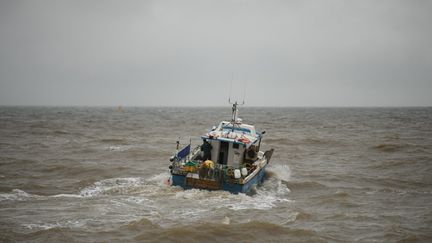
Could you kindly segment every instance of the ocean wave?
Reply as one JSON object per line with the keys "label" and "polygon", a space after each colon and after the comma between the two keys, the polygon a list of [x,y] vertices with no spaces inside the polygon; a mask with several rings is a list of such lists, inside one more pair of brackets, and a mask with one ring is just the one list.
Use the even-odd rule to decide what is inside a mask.
{"label": "ocean wave", "polygon": [[[0,201],[22,201],[34,198],[47,198],[45,197],[61,198],[65,197],[72,198],[83,198],[94,197],[102,195],[120,195],[135,194],[140,193],[145,191],[149,192],[149,190],[144,190],[146,186],[150,186],[151,185],[146,185],[146,181],[140,178],[113,178],[95,182],[93,185],[88,186],[80,190],[78,194],[71,194],[63,193],[59,194],[42,196],[43,195],[30,194],[22,190],[18,189],[14,189],[9,193],[0,193]],[[153,187],[153,190],[158,189]],[[160,184],[163,185],[162,181]],[[162,176],[159,177],[162,179]]]}
{"label": "ocean wave", "polygon": [[124,144],[122,145],[128,144],[128,140],[124,139],[114,138],[108,138],[104,139],[101,139],[97,141],[101,143],[120,144]]}
{"label": "ocean wave", "polygon": [[133,147],[126,145],[113,145],[105,147],[105,150],[110,151],[114,151],[114,152],[116,151],[121,152],[129,150],[129,149]]}
{"label": "ocean wave", "polygon": [[307,220],[311,218],[313,216],[310,214],[306,213],[302,211],[298,211],[300,212],[296,212],[295,216],[295,220]]}
{"label": "ocean wave", "polygon": [[233,241],[234,240],[242,242],[247,241],[267,242],[269,241],[273,242],[288,241],[293,238],[297,240],[301,239],[309,241],[318,242],[323,241],[323,240],[316,231],[304,229],[293,229],[276,224],[254,220],[249,222],[236,224],[232,224],[201,223],[198,230],[194,225],[188,225],[180,227],[175,227],[155,229],[151,232],[146,232],[134,238],[139,241],[161,242],[170,241],[175,242],[180,239],[186,242],[195,242],[208,241],[217,239],[217,242]]}
{"label": "ocean wave", "polygon": [[389,160],[379,161],[379,163],[375,163],[368,166],[369,168],[374,169],[383,169],[387,170],[392,167],[398,167],[407,165],[412,166],[414,166],[415,163],[417,163],[410,160],[396,159],[392,159],[394,160]]}
{"label": "ocean wave", "polygon": [[169,156],[172,155],[171,150],[167,151],[160,148],[144,148],[136,146],[130,146],[132,147],[128,148],[127,153],[124,155],[130,158],[140,158],[144,157],[149,158],[154,158],[160,160],[167,161]]}
{"label": "ocean wave", "polygon": [[147,230],[150,228],[157,229],[161,228],[156,224],[153,224],[151,221],[146,218],[142,218],[142,219],[130,222],[125,225],[121,226],[120,229],[124,230],[122,229],[137,231]]}
{"label": "ocean wave", "polygon": [[81,198],[84,196],[77,194],[55,194],[57,195],[52,195],[48,197],[59,198],[65,197],[68,198]]}
{"label": "ocean wave", "polygon": [[268,174],[276,176],[279,179],[286,182],[290,181],[291,177],[291,170],[289,166],[288,165],[278,164],[270,164],[272,165],[268,166],[266,172],[268,172]]}
{"label": "ocean wave", "polygon": [[292,190],[307,190],[305,189],[320,190],[327,189],[330,188],[322,184],[315,181],[290,181],[289,185]]}
{"label": "ocean wave", "polygon": [[47,173],[51,172],[64,171],[70,171],[71,169],[70,167],[62,164],[58,164],[56,165],[52,165],[44,167],[46,168],[41,169],[42,172],[46,172]]}
{"label": "ocean wave", "polygon": [[14,167],[25,166],[30,166],[30,164],[34,164],[38,162],[37,160],[26,159],[22,159],[7,157],[0,157],[0,166],[7,165],[9,169],[10,168],[16,166]]}
{"label": "ocean wave", "polygon": [[53,132],[54,134],[63,135],[70,134],[68,131],[62,130],[54,130]]}
{"label": "ocean wave", "polygon": [[137,186],[142,184],[141,178],[110,178],[112,179],[107,179],[95,182],[94,184],[81,190],[78,194],[84,197],[89,197],[101,195],[106,194],[126,194],[132,190]]}
{"label": "ocean wave", "polygon": [[286,145],[295,145],[299,143],[297,142],[287,138],[266,138],[265,141],[267,144],[271,144]]}
{"label": "ocean wave", "polygon": [[372,148],[378,151],[391,153],[396,152],[400,152],[402,151],[408,154],[430,154],[430,146],[425,144],[419,144],[406,142],[404,143],[383,143],[373,146]]}
{"label": "ocean wave", "polygon": [[393,144],[383,143],[385,144],[380,144],[373,147],[374,149],[385,152],[395,152],[401,150],[403,147],[403,145],[397,144]]}
{"label": "ocean wave", "polygon": [[0,201],[23,201],[33,197],[38,197],[37,195],[33,195],[26,192],[22,190],[18,189],[14,189],[9,193],[0,193]]}
{"label": "ocean wave", "polygon": [[[229,211],[236,212],[241,211],[258,210],[254,217],[266,220],[268,211],[281,205],[286,205],[294,202],[287,197],[290,191],[284,182],[276,177],[270,178],[262,186],[258,187],[253,195],[239,194],[234,194],[224,191],[211,191],[195,189],[185,190],[175,187],[168,186],[163,182],[170,176],[166,171],[147,178],[132,177],[128,178],[113,178],[97,181],[85,187],[75,194],[64,193],[46,196],[33,195],[17,189],[7,194],[0,194],[0,198],[7,200],[25,200],[33,198],[60,198],[72,202],[77,199],[87,201],[89,197],[103,204],[108,212],[118,212],[132,219],[136,219],[138,215],[146,220],[136,224],[148,224],[147,220],[153,224],[163,227],[176,225],[180,222],[187,224],[199,222],[207,222],[216,218],[223,225],[249,221],[249,216],[233,218],[229,217]],[[47,230],[61,227],[72,228],[74,224],[59,220],[55,222],[30,222],[24,226],[32,230]],[[276,221],[279,225],[283,225],[296,220],[296,212],[288,211]],[[80,221],[80,227],[84,227],[85,223]],[[130,227],[140,227],[133,223]]]}
{"label": "ocean wave", "polygon": [[333,192],[333,196],[336,197],[343,198],[348,197],[351,195],[347,192],[339,189],[334,193]]}
{"label": "ocean wave", "polygon": [[277,191],[257,190],[255,195],[250,196],[245,194],[233,194],[223,191],[211,191],[195,189],[191,189],[187,190],[182,190],[175,193],[174,200],[185,202],[182,204],[200,205],[200,208],[206,211],[217,210],[223,208],[227,208],[234,211],[254,209],[261,210],[268,210],[277,206],[278,203],[289,203],[293,201],[280,196]]}
{"label": "ocean wave", "polygon": [[56,197],[60,198],[63,197],[78,198],[82,197],[82,195],[74,194],[58,194],[45,196],[43,195],[31,194],[19,189],[14,189],[9,193],[0,193],[0,201],[24,201],[34,199],[42,199],[51,197],[56,198]]}
{"label": "ocean wave", "polygon": [[[168,173],[161,173],[148,179],[136,178],[112,178],[94,182],[92,185],[85,187],[78,192],[78,194],[73,194],[63,193],[51,195],[43,195],[31,194],[19,189],[14,189],[9,193],[0,193],[0,201],[22,201],[30,199],[40,199],[49,197],[56,198],[83,198],[94,197],[102,195],[133,195],[143,193],[150,195],[157,193],[162,192],[162,189],[168,186],[163,182],[170,177]],[[134,199],[136,202],[145,201],[145,199]],[[84,184],[88,184],[87,180]]]}
{"label": "ocean wave", "polygon": [[365,193],[369,195],[379,193],[387,193],[401,195],[427,195],[431,194],[432,196],[432,191],[428,190],[409,189],[392,188],[388,187],[389,188],[371,189]]}
{"label": "ocean wave", "polygon": [[325,139],[321,137],[306,137],[308,138],[303,137],[299,137],[295,139],[291,138],[285,138],[266,138],[265,143],[271,145],[292,145],[296,146],[301,145],[340,145],[344,142],[338,140],[326,138]]}
{"label": "ocean wave", "polygon": [[146,179],[147,182],[151,182],[162,185],[162,184],[166,185],[166,181],[170,178],[170,174],[167,172],[164,172],[157,174],[150,177],[151,178]]}
{"label": "ocean wave", "polygon": [[53,229],[70,228],[76,228],[83,227],[86,223],[85,221],[75,220],[63,220],[65,221],[60,221],[49,223],[41,223],[43,222],[38,223],[34,223],[22,224],[22,226],[30,230],[44,231]]}

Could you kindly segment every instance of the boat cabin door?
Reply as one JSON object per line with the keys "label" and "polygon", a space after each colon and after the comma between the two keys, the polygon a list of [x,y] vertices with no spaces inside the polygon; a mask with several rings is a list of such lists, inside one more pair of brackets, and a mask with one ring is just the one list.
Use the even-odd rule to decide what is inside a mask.
{"label": "boat cabin door", "polygon": [[217,162],[220,164],[222,164],[226,165],[228,161],[228,157],[229,143],[227,142],[221,141],[220,144],[220,146],[218,160]]}

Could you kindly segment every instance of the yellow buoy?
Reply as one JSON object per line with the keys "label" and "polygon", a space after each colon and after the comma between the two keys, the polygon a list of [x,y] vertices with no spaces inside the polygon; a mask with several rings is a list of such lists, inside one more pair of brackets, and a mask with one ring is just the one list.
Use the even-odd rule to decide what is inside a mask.
{"label": "yellow buoy", "polygon": [[204,167],[214,169],[214,162],[210,160],[205,160],[207,161],[204,161],[203,165]]}

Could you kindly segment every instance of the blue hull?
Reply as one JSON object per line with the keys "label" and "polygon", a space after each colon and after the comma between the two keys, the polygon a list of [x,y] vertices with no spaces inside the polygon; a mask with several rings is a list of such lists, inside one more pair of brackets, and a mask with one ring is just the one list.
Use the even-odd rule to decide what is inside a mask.
{"label": "blue hull", "polygon": [[[263,182],[265,174],[265,170],[267,166],[267,163],[257,174],[246,183],[244,184],[240,184],[225,182],[224,181],[219,189],[200,188],[200,189],[217,190],[221,190],[228,191],[235,194],[240,193],[245,193],[249,192],[254,185],[258,185]],[[193,186],[187,185],[186,180],[186,176],[173,174],[172,177],[172,185],[177,186],[179,186],[185,189],[187,189],[198,188]]]}

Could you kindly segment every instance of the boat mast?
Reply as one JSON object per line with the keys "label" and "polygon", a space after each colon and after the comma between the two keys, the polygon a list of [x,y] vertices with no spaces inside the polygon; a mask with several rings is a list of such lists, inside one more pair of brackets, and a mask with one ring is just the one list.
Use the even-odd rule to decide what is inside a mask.
{"label": "boat mast", "polygon": [[233,102],[232,113],[231,123],[234,124],[237,122],[238,114],[238,109],[237,107],[238,105],[237,100],[234,104]]}
{"label": "boat mast", "polygon": [[233,103],[231,103],[231,101],[229,98],[229,103],[232,104],[232,110],[231,124],[234,126],[235,125],[239,125],[240,122],[241,124],[241,119],[238,118],[238,106],[241,105],[244,105],[244,99],[243,102],[241,104],[237,104],[239,103],[236,101]]}
{"label": "boat mast", "polygon": [[[229,99],[228,102],[233,105],[232,108],[232,114],[231,123],[233,126],[238,125],[241,123],[241,119],[238,118],[238,106],[240,105],[244,105],[245,103],[245,93],[246,85],[245,85],[243,93],[243,100],[241,104],[239,104],[236,100],[233,104],[231,101],[231,96],[232,82],[233,80],[231,80],[229,95]],[[231,78],[233,79],[233,77]]]}

